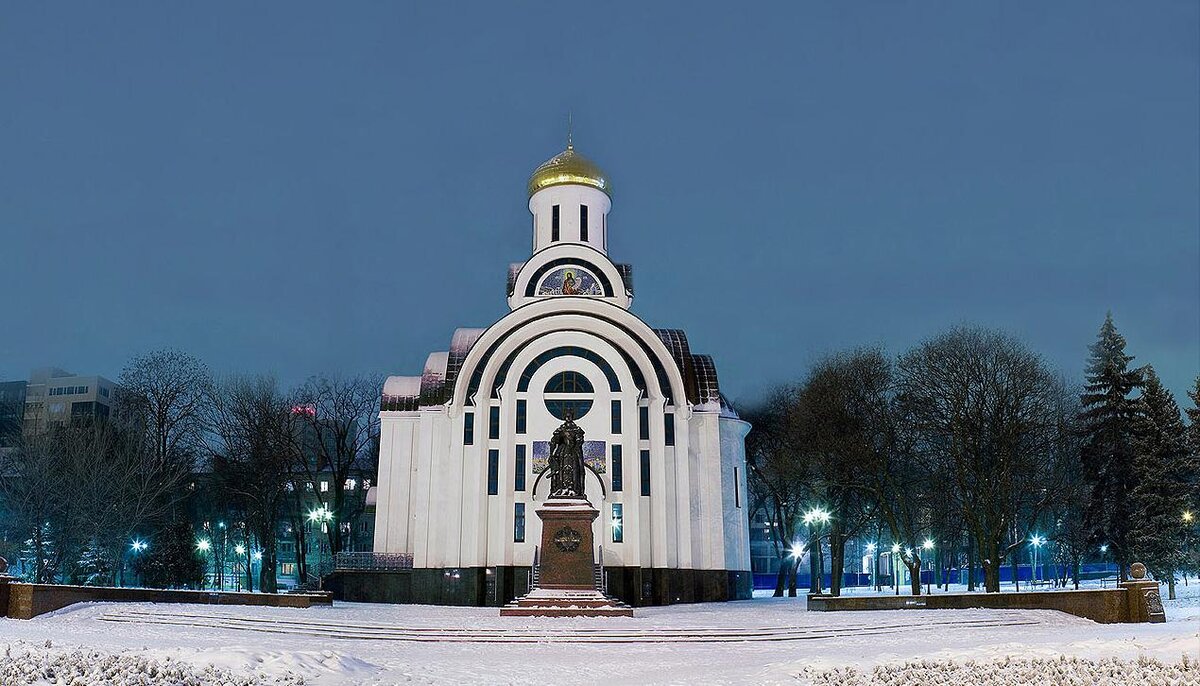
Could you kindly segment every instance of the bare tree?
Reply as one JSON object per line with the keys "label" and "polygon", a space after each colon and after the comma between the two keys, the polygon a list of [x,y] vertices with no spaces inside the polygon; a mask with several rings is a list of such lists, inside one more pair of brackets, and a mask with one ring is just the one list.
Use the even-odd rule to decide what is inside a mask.
{"label": "bare tree", "polygon": [[335,555],[344,548],[343,528],[353,526],[365,509],[365,488],[355,488],[349,494],[348,481],[354,473],[374,473],[377,467],[378,449],[380,382],[374,377],[321,377],[310,378],[294,395],[293,414],[298,420],[298,431],[293,432],[295,464],[294,469],[311,483],[317,483],[324,474],[331,482],[328,492],[313,489],[319,504],[332,515],[333,523],[326,528],[331,553]]}
{"label": "bare tree", "polygon": [[1062,472],[1054,466],[1070,457],[1071,412],[1073,405],[1064,384],[1047,370],[1040,358],[1007,334],[963,326],[931,339],[899,358],[899,397],[912,424],[917,451],[944,477],[946,493],[956,499],[965,523],[980,548],[987,592],[999,592],[999,569],[1006,556],[1023,544],[1035,524],[1054,502]]}
{"label": "bare tree", "polygon": [[117,405],[124,423],[144,430],[152,455],[160,462],[191,463],[202,450],[204,429],[204,407],[211,385],[211,379],[206,366],[193,356],[175,350],[159,350],[134,358],[121,373]]}
{"label": "bare tree", "polygon": [[[791,439],[807,456],[812,490],[830,515],[828,533],[830,549],[831,594],[840,595],[847,541],[857,535],[875,514],[876,504],[872,496],[870,477],[862,466],[872,463],[873,454],[883,445],[890,379],[890,365],[880,349],[861,349],[830,356],[816,364],[806,381],[791,412]],[[819,580],[815,588],[820,591]]]}
{"label": "bare tree", "polygon": [[[286,503],[290,472],[293,463],[292,424],[295,420],[288,403],[271,377],[233,377],[216,386],[210,404],[212,440],[209,445],[216,482],[243,513],[246,526],[260,547],[261,559],[259,585],[264,592],[276,592],[277,523]],[[253,580],[249,573],[251,566],[247,557],[238,561],[246,567],[248,586],[253,590]],[[248,545],[246,555],[252,554]]]}
{"label": "bare tree", "polygon": [[786,588],[789,596],[796,597],[796,572],[802,558],[798,527],[807,481],[806,466],[798,446],[792,441],[788,427],[788,416],[797,399],[798,388],[782,386],[772,390],[761,406],[747,410],[743,415],[753,427],[747,438],[748,482],[755,513],[761,511],[766,515],[774,548],[779,562],[774,597],[783,597]]}

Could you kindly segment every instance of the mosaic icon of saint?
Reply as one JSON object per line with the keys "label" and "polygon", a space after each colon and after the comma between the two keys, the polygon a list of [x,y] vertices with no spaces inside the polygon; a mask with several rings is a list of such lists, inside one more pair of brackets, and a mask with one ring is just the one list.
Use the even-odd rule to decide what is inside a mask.
{"label": "mosaic icon of saint", "polygon": [[575,295],[579,294],[578,283],[574,272],[570,270],[567,270],[564,275],[561,291],[563,295]]}

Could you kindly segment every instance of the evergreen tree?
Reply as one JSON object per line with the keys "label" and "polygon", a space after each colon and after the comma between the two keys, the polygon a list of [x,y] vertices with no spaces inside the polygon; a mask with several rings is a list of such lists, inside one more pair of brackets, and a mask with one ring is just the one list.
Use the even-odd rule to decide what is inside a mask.
{"label": "evergreen tree", "polygon": [[54,583],[57,578],[57,567],[55,561],[57,557],[57,546],[52,534],[50,523],[44,523],[33,531],[31,537],[25,541],[21,554],[22,572],[21,577],[32,583]]}
{"label": "evergreen tree", "polygon": [[1188,430],[1188,442],[1190,450],[1194,456],[1200,456],[1200,375],[1195,380],[1194,388],[1188,392],[1189,398],[1193,401],[1193,405],[1186,410],[1189,423]]}
{"label": "evergreen tree", "polygon": [[1194,388],[1187,393],[1193,403],[1186,411],[1189,423],[1188,430],[1188,451],[1191,469],[1188,480],[1188,486],[1190,495],[1185,523],[1187,527],[1185,543],[1185,564],[1183,568],[1185,583],[1189,571],[1196,572],[1200,567],[1200,547],[1198,543],[1200,531],[1200,377],[1196,377]]}
{"label": "evergreen tree", "polygon": [[1133,356],[1125,354],[1126,340],[1116,329],[1109,312],[1100,330],[1097,341],[1089,347],[1091,355],[1086,370],[1086,384],[1081,399],[1083,410],[1080,416],[1084,444],[1081,450],[1082,469],[1092,489],[1085,517],[1095,543],[1108,545],[1119,565],[1121,579],[1126,578],[1130,557],[1131,493],[1135,484],[1133,466],[1140,403],[1132,395],[1142,384],[1140,370],[1128,368]]}
{"label": "evergreen tree", "polygon": [[205,561],[201,553],[197,551],[195,533],[190,523],[180,518],[160,534],[149,548],[148,552],[135,560],[135,570],[141,576],[144,586],[158,588],[199,588],[203,586],[205,569]]}
{"label": "evergreen tree", "polygon": [[1156,579],[1168,581],[1170,599],[1175,597],[1174,573],[1184,564],[1184,545],[1188,528],[1183,516],[1189,506],[1191,467],[1185,436],[1186,432],[1179,408],[1170,392],[1163,387],[1153,369],[1148,366],[1144,368],[1144,387],[1140,400],[1141,412],[1133,474],[1136,485],[1131,494],[1133,520],[1130,535],[1131,552],[1150,569]]}
{"label": "evergreen tree", "polygon": [[77,583],[89,586],[103,586],[111,583],[114,569],[110,551],[95,538],[91,538],[86,543],[79,559],[76,574]]}

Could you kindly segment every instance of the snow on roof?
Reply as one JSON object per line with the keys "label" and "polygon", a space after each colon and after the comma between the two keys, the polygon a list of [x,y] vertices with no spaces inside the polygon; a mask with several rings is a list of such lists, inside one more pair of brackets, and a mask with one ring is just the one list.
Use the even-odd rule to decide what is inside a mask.
{"label": "snow on roof", "polygon": [[418,396],[420,393],[421,381],[421,377],[409,376],[391,376],[386,379],[383,390],[383,395],[390,396]]}

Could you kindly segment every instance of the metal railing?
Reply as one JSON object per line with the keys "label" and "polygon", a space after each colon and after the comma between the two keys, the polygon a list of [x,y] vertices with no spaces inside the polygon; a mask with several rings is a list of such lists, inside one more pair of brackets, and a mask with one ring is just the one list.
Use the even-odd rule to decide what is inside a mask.
{"label": "metal railing", "polygon": [[343,552],[337,553],[334,568],[338,570],[375,571],[404,570],[413,569],[413,558],[411,554],[405,553]]}

